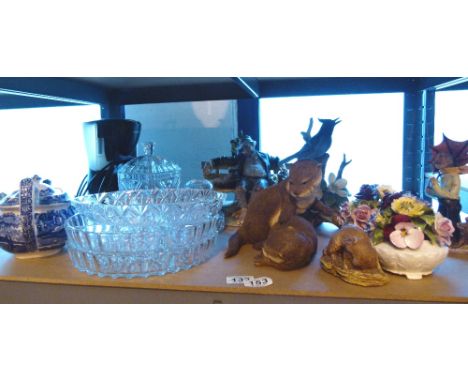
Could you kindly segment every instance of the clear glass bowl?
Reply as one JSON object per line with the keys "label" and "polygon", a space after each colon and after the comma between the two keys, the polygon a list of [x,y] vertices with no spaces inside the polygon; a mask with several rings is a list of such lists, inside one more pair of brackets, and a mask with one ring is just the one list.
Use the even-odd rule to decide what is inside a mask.
{"label": "clear glass bowl", "polygon": [[117,171],[119,190],[134,190],[160,188],[177,188],[180,184],[181,170],[180,166],[161,157],[153,155],[153,149],[154,145],[151,141],[144,144],[144,155],[131,160],[120,166]]}
{"label": "clear glass bowl", "polygon": [[125,227],[147,225],[158,225],[171,226],[175,224],[192,224],[205,221],[218,214],[222,207],[224,195],[213,190],[201,189],[153,189],[145,190],[121,191],[88,195],[76,198],[71,201],[77,212],[98,223]]}
{"label": "clear glass bowl", "polygon": [[209,250],[217,237],[220,215],[215,215],[205,222],[194,224],[170,226],[154,226],[143,229],[116,226],[96,223],[81,215],[77,214],[67,220],[65,227],[68,239],[67,246],[69,255],[74,266],[79,270],[88,274],[114,278],[123,277],[129,278],[162,275],[188,269],[206,261],[213,255]]}

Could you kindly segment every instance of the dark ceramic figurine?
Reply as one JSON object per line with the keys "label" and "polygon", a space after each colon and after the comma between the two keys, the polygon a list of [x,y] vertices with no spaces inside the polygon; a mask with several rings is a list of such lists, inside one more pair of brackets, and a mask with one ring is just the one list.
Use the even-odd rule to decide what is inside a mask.
{"label": "dark ceramic figurine", "polygon": [[255,148],[257,143],[248,135],[241,138],[236,159],[236,177],[238,181],[236,188],[236,196],[240,207],[246,209],[249,200],[252,194],[260,190],[265,188],[274,183],[270,176],[270,171],[273,169],[277,170],[279,165],[279,159],[258,151]]}
{"label": "dark ceramic figurine", "polygon": [[256,141],[249,136],[241,134],[239,137],[231,141],[231,157],[224,157],[214,158],[207,162],[202,162],[203,175],[205,179],[211,181],[216,189],[222,191],[235,191],[236,203],[232,206],[227,214],[233,217],[237,227],[241,224],[245,216],[248,203],[254,193],[267,187],[275,184],[286,177],[287,171],[285,166],[280,166],[278,158],[256,150]]}
{"label": "dark ceramic figurine", "polygon": [[438,176],[430,178],[426,188],[426,194],[439,200],[439,207],[438,211],[444,216],[450,219],[455,229],[452,239],[452,246],[457,248],[461,243],[461,233],[458,225],[461,221],[460,216],[461,209],[460,196],[461,182],[460,175],[468,173],[468,166],[465,165],[468,163],[468,141],[460,142],[454,141],[449,139],[444,135],[442,143],[432,148],[432,163],[434,167],[438,172]]}
{"label": "dark ceramic figurine", "polygon": [[327,153],[332,143],[332,136],[335,126],[341,122],[338,118],[333,120],[329,119],[318,119],[322,124],[318,133],[313,136],[310,135],[313,125],[313,118],[311,118],[307,132],[303,132],[301,133],[305,142],[304,146],[297,152],[281,160],[281,163],[287,163],[293,159],[304,160],[315,160],[322,163],[322,170],[325,172],[326,163],[329,157]]}

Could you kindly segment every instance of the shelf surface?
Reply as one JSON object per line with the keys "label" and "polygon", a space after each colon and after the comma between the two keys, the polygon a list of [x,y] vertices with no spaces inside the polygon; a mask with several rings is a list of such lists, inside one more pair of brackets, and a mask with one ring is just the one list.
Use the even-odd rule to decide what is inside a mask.
{"label": "shelf surface", "polygon": [[[23,260],[17,259],[11,254],[0,250],[0,281],[4,281],[64,285],[162,290],[169,291],[206,292],[236,294],[253,294],[259,296],[306,297],[347,300],[374,301],[379,302],[390,301],[413,302],[468,302],[468,256],[461,253],[451,255],[431,275],[417,281],[412,281],[400,276],[390,275],[390,281],[387,285],[379,287],[361,287],[346,283],[320,269],[320,256],[332,232],[320,230],[318,251],[310,265],[300,270],[284,272],[268,267],[257,267],[252,263],[256,252],[249,246],[245,246],[237,256],[225,260],[223,256],[228,238],[233,231],[221,233],[213,250],[215,254],[209,261],[190,270],[167,275],[146,278],[122,279],[100,278],[96,276],[90,276],[75,269],[66,253],[47,258]],[[269,276],[273,281],[272,285],[260,288],[251,288],[240,285],[226,285],[226,276],[248,275],[256,277]]]}

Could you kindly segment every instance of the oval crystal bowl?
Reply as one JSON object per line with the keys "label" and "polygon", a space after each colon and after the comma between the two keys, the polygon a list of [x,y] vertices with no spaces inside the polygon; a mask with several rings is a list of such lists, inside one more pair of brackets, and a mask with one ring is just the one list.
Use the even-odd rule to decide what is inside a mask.
{"label": "oval crystal bowl", "polygon": [[74,266],[79,270],[89,274],[104,277],[108,276],[113,278],[122,277],[130,278],[162,275],[188,269],[208,260],[212,254],[209,250],[217,237],[219,216],[217,215],[206,221],[196,224],[184,224],[172,226],[155,226],[143,229],[136,227],[119,227],[106,224],[95,223],[84,216],[77,214],[67,220],[65,227],[68,239],[67,246],[69,255]]}
{"label": "oval crystal bowl", "polygon": [[85,216],[98,223],[124,226],[156,224],[156,225],[189,224],[205,221],[218,214],[222,207],[224,195],[216,191],[204,189],[153,189],[151,190],[143,190],[121,191],[88,195],[76,198],[72,202],[76,212]]}
{"label": "oval crystal bowl", "polygon": [[378,253],[380,263],[383,269],[392,273],[403,275],[412,280],[420,280],[423,276],[431,274],[436,267],[444,261],[448,254],[448,247],[441,247],[436,245],[432,245],[429,241],[425,240],[419,249],[414,250],[409,248],[401,249],[397,248],[386,242],[381,243],[375,246]]}

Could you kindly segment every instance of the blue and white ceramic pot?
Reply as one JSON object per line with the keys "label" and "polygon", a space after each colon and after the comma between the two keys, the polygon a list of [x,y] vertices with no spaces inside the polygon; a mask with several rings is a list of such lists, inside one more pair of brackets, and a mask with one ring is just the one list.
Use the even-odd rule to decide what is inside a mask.
{"label": "blue and white ceramic pot", "polygon": [[0,247],[7,251],[15,254],[17,258],[32,258],[49,256],[60,252],[66,241],[66,236],[64,225],[67,218],[73,215],[73,209],[67,194],[58,189],[54,189],[48,180],[42,181],[40,177],[36,176],[21,180],[20,189],[0,200]]}

